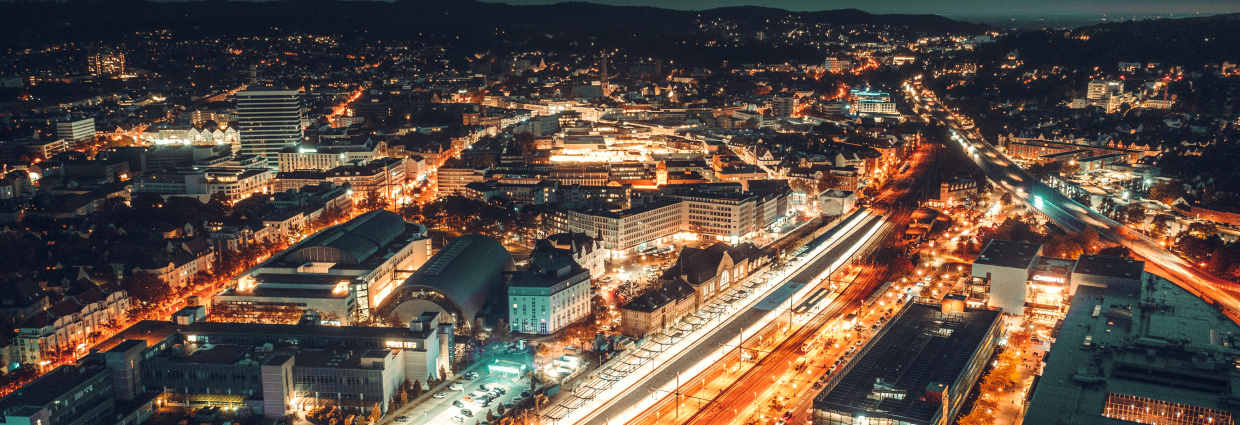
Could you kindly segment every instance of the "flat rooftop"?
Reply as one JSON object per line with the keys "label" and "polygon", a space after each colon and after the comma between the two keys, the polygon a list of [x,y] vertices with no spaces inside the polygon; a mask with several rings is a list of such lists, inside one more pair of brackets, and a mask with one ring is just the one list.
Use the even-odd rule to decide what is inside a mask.
{"label": "flat rooftop", "polygon": [[1079,256],[1072,273],[1134,280],[1141,279],[1145,266],[1145,262],[1119,257],[1089,254]]}
{"label": "flat rooftop", "polygon": [[[89,364],[82,367],[70,365],[60,366],[19,388],[14,392],[0,400],[0,412],[24,414],[30,414],[36,409],[47,405],[74,388],[94,378],[99,374],[108,373],[108,369],[100,364]],[[27,408],[30,410],[13,412],[9,409]]]}
{"label": "flat rooftop", "polygon": [[997,326],[1002,312],[996,310],[970,309],[946,319],[938,305],[914,303],[887,326],[883,335],[855,358],[838,383],[819,394],[814,401],[814,409],[842,411],[871,418],[884,418],[916,423],[931,423],[943,405],[925,397],[928,389],[967,385],[958,382],[972,357],[986,340],[993,326]]}
{"label": "flat rooftop", "polygon": [[1077,149],[1073,150],[1043,155],[1042,154],[1041,158],[1050,159],[1054,159],[1062,157],[1072,156],[1084,154],[1092,152],[1092,149]]}
{"label": "flat rooftop", "polygon": [[993,239],[985,247],[974,262],[975,265],[989,265],[998,267],[1028,269],[1037,257],[1041,249],[1041,245],[1030,243]]}
{"label": "flat rooftop", "polygon": [[[1207,302],[1155,275],[1143,274],[1141,281],[1123,282],[1106,287],[1080,286],[1077,291],[1050,352],[1040,378],[1032,391],[1025,423],[1057,425],[1132,424],[1143,415],[1145,406],[1156,412],[1183,412],[1201,416],[1201,421],[1184,423],[1235,423],[1230,420],[1221,420],[1225,414],[1233,418],[1240,414],[1240,407],[1228,401],[1240,397],[1240,371],[1233,364],[1240,354],[1235,345],[1240,327]],[[1113,401],[1113,410],[1136,405],[1137,411],[1119,412],[1129,420],[1106,417],[1108,399]],[[1146,418],[1138,423],[1180,423],[1157,418]],[[1219,419],[1211,422],[1207,418],[1212,415]]]}

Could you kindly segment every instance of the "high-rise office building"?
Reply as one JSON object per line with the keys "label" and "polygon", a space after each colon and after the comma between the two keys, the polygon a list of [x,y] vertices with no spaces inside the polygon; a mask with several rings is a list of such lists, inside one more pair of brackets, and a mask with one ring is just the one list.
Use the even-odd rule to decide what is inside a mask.
{"label": "high-rise office building", "polygon": [[278,167],[278,154],[282,149],[294,146],[302,141],[303,133],[301,125],[302,109],[300,90],[281,87],[251,87],[236,93],[237,105],[237,119],[240,130],[240,142],[241,154],[250,154],[266,157],[270,166],[274,168]]}
{"label": "high-rise office building", "polygon": [[60,121],[56,125],[56,133],[58,138],[64,139],[66,143],[77,143],[87,141],[93,141],[95,136],[95,119],[89,117],[75,120]]}
{"label": "high-rise office building", "polygon": [[97,76],[114,76],[123,74],[125,71],[125,52],[97,52],[88,57],[88,67],[91,74]]}

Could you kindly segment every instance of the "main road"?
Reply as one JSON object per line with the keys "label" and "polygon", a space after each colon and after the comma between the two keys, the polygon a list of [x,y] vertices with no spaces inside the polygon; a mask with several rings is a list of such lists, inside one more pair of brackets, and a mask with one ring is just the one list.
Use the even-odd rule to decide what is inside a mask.
{"label": "main road", "polygon": [[918,104],[929,111],[931,117],[950,126],[953,138],[990,179],[1012,193],[1018,199],[1042,213],[1050,220],[1074,232],[1093,226],[1100,236],[1119,243],[1147,261],[1148,269],[1212,303],[1234,321],[1240,322],[1240,301],[1224,288],[1234,287],[1235,283],[1214,276],[1164,249],[1156,241],[1101,214],[1080,204],[1034,178],[995,147],[984,140],[975,132],[963,129],[959,123],[959,117],[929,96],[929,92],[918,92],[906,87],[906,93],[920,97]]}

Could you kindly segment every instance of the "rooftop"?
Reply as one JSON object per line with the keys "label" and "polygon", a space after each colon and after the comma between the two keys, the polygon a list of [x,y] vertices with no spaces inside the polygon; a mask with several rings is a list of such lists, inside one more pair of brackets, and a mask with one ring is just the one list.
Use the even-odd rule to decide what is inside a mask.
{"label": "rooftop", "polygon": [[660,287],[635,298],[624,305],[622,309],[649,313],[677,300],[692,297],[695,293],[694,289],[687,283],[682,280],[677,280],[670,282],[664,284]]}
{"label": "rooftop", "polygon": [[0,400],[0,411],[7,415],[12,413],[12,409],[16,409],[25,407],[38,409],[45,406],[79,386],[102,374],[108,373],[108,369],[101,364],[94,363],[82,366],[66,365],[56,368],[22,387]]}
{"label": "rooftop", "polygon": [[996,310],[972,309],[946,317],[938,305],[911,303],[887,327],[878,339],[872,341],[845,369],[837,384],[824,390],[814,400],[815,409],[833,409],[873,418],[889,418],[915,423],[931,423],[943,405],[925,397],[928,390],[943,386],[954,387],[974,355],[985,342],[993,327],[998,325],[1002,313]]}
{"label": "rooftop", "polygon": [[[1042,374],[1033,391],[1025,423],[1056,425],[1154,423],[1147,418],[1138,421],[1148,410],[1124,407],[1150,408],[1154,412],[1186,412],[1204,419],[1200,423],[1232,423],[1230,419],[1240,413],[1240,408],[1231,402],[1240,394],[1240,371],[1234,365],[1240,354],[1235,345],[1240,328],[1210,304],[1176,285],[1154,275],[1142,274],[1141,280],[1100,287],[1080,286],[1059,330]],[[1220,420],[1206,422],[1210,415]],[[1115,417],[1104,417],[1110,411]]]}
{"label": "rooftop", "polygon": [[514,270],[512,258],[506,248],[496,240],[482,235],[470,234],[452,240],[433,256],[412,275],[398,286],[391,296],[385,298],[380,308],[388,312],[415,293],[428,288],[440,292],[459,308],[461,312],[471,320],[481,311],[493,294],[501,290],[504,278],[503,272]]}
{"label": "rooftop", "polygon": [[322,230],[280,254],[271,262],[301,265],[313,261],[324,262],[329,257],[333,263],[352,265],[367,263],[375,255],[400,242],[422,238],[426,228],[415,223],[407,222],[393,211],[377,210],[359,216],[345,223]]}
{"label": "rooftop", "polygon": [[1119,257],[1087,254],[1079,256],[1072,273],[1116,278],[1131,279],[1135,280],[1141,278],[1145,267],[1145,262]]}
{"label": "rooftop", "polygon": [[989,265],[998,267],[1028,269],[1041,251],[1041,245],[1031,243],[993,239],[986,246],[974,262],[974,265]]}

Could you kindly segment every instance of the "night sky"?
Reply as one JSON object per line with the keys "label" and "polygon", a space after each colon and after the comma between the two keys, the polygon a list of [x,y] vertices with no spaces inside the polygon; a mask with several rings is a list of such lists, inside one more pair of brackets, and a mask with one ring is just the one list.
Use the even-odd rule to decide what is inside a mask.
{"label": "night sky", "polygon": [[[693,10],[732,6],[755,5],[787,9],[797,11],[854,8],[873,13],[935,14],[958,18],[984,18],[991,19],[1004,17],[1023,18],[1078,16],[1090,16],[1115,18],[1182,17],[1197,14],[1240,13],[1240,1],[1233,0],[1003,0],[588,0],[595,3],[629,6],[652,6],[668,8]],[[510,4],[555,4],[562,0],[498,0]]]}

